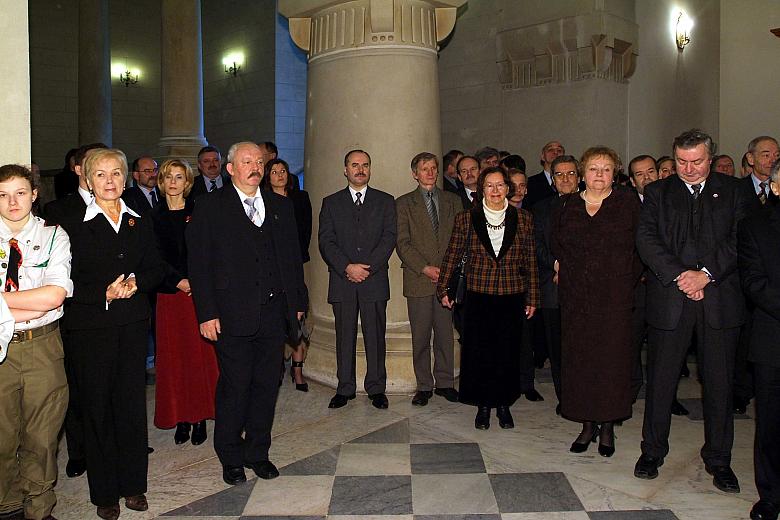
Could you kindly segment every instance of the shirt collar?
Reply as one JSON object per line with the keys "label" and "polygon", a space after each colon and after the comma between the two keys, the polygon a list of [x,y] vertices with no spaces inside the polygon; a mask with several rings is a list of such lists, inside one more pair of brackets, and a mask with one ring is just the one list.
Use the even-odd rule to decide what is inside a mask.
{"label": "shirt collar", "polygon": [[[96,217],[97,215],[102,214],[108,218],[108,215],[104,211],[97,203],[94,197],[91,202],[87,206],[83,221],[86,222]],[[132,216],[140,218],[140,215],[127,206],[124,201],[120,198],[120,202],[121,208],[119,217],[119,221],[121,222],[124,214],[127,213]]]}
{"label": "shirt collar", "polygon": [[[15,236],[16,239],[21,241],[31,229],[33,229],[35,225],[35,221],[36,217],[30,213],[30,217],[28,221],[24,226]],[[14,237],[13,232],[9,229],[6,223],[0,218],[0,237],[3,241],[7,241]]]}
{"label": "shirt collar", "polygon": [[768,194],[769,186],[769,180],[765,181],[762,181],[756,177],[754,173],[753,174],[752,172],[750,176],[754,186],[754,190],[757,194],[761,191],[760,187],[760,183],[762,182],[766,182],[765,186]]}
{"label": "shirt collar", "polygon": [[89,205],[90,203],[94,198],[93,196],[88,190],[84,189],[80,186],[78,188],[78,194],[79,194],[86,205]]}
{"label": "shirt collar", "polygon": [[[683,181],[687,188],[690,193],[693,194],[693,190],[692,188],[693,184]],[[705,179],[698,183],[701,187],[700,192],[704,190],[705,185],[707,181],[707,179]]]}
{"label": "shirt collar", "polygon": [[255,194],[251,196],[247,195],[238,188],[234,185],[236,184],[231,183],[233,187],[236,191],[237,192],[242,203],[243,205],[244,200],[248,199],[249,198],[255,198],[253,199],[261,198],[260,192],[259,188],[256,189]]}
{"label": "shirt collar", "polygon": [[351,187],[353,186],[348,186],[353,202],[357,201],[356,200],[356,195],[357,193],[361,193],[361,201],[365,203],[365,198],[367,190],[367,186],[365,186],[361,189],[359,190],[355,190]]}
{"label": "shirt collar", "polygon": [[553,181],[551,173],[545,170],[543,170],[543,172],[547,180],[548,184],[552,187],[553,187]]}

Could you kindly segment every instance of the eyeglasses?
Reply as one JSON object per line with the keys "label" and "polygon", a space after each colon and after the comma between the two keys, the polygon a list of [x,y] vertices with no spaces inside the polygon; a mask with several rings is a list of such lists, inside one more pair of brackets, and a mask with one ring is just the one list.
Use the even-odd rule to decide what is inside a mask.
{"label": "eyeglasses", "polygon": [[138,170],[139,173],[143,173],[147,175],[152,175],[150,174],[158,173],[159,169],[157,168],[153,168],[155,169],[148,169]]}
{"label": "eyeglasses", "polygon": [[553,173],[553,176],[557,178],[570,177],[577,177],[577,172],[575,171],[559,171]]}
{"label": "eyeglasses", "polygon": [[507,183],[499,183],[493,184],[489,183],[484,185],[484,187],[486,191],[497,190],[502,190],[507,187]]}

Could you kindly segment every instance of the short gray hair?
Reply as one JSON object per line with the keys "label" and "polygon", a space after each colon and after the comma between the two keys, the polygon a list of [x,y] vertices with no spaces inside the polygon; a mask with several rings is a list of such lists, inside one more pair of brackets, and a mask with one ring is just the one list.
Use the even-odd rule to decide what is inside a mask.
{"label": "short gray hair", "polygon": [[776,139],[770,136],[764,135],[757,137],[750,141],[748,145],[748,153],[753,154],[758,144],[764,141],[771,141],[778,145],[778,143]]}
{"label": "short gray hair", "polygon": [[682,149],[689,150],[701,144],[704,144],[708,154],[708,156],[711,160],[716,151],[714,143],[710,135],[698,129],[695,128],[682,133],[673,140],[673,150],[675,158],[676,156],[676,149]]}
{"label": "short gray hair", "polygon": [[252,146],[259,149],[259,147],[256,143],[249,141],[244,141],[242,142],[238,142],[233,144],[229,149],[227,157],[227,162],[233,165],[233,160],[238,149],[243,146]]}

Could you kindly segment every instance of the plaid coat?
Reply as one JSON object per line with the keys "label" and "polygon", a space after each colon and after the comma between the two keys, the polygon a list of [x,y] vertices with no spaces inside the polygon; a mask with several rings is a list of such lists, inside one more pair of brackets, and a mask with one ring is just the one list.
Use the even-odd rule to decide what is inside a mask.
{"label": "plaid coat", "polygon": [[527,210],[516,210],[510,205],[507,210],[505,231],[502,245],[498,255],[496,256],[488,236],[484,211],[481,205],[457,214],[452,235],[442,263],[437,292],[439,299],[445,295],[452,274],[462,258],[469,227],[472,227],[469,248],[469,258],[466,266],[467,286],[468,291],[488,294],[501,295],[527,293],[526,305],[540,307],[540,295],[533,229],[533,218]]}

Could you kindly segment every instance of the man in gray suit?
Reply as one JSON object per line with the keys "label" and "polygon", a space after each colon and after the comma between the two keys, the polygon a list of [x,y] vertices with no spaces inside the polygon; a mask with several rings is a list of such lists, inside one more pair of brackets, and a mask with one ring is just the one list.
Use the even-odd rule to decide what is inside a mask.
{"label": "man in gray suit", "polygon": [[346,154],[344,174],[348,181],[348,187],[323,199],[319,220],[319,250],[329,269],[328,302],[332,304],[335,320],[338,387],[336,395],[330,401],[329,408],[339,408],[355,397],[356,385],[355,361],[358,312],[360,314],[367,364],[364,386],[374,407],[387,409],[385,354],[386,307],[389,296],[388,261],[396,242],[396,217],[394,200],[391,195],[369,187],[371,163],[370,156],[362,150],[352,150]]}
{"label": "man in gray suit", "polygon": [[[436,156],[426,151],[416,155],[411,162],[412,175],[418,184],[417,188],[396,200],[398,227],[397,252],[402,262],[403,276],[403,293],[406,298],[412,338],[414,368],[417,384],[417,391],[412,400],[412,405],[425,406],[433,394],[435,378],[435,393],[452,402],[457,402],[458,394],[454,387],[454,342],[451,310],[442,306],[436,297],[435,285],[439,282],[440,266],[452,232],[456,213],[462,209],[462,204],[458,196],[437,188],[438,160]],[[434,371],[431,375],[430,343],[432,330],[434,335]]]}

